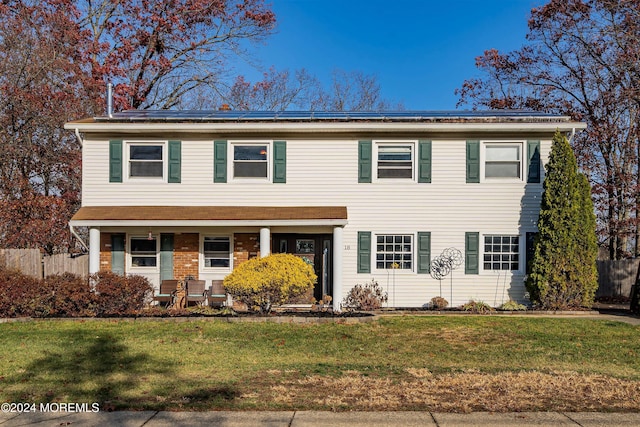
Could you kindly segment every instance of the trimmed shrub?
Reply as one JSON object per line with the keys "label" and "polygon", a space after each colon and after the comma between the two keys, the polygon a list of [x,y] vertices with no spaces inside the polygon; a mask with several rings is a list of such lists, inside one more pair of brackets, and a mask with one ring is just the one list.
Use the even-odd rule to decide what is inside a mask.
{"label": "trimmed shrub", "polygon": [[430,304],[430,308],[437,310],[439,310],[443,309],[447,307],[449,303],[448,302],[445,298],[438,296],[432,298]]}
{"label": "trimmed shrub", "polygon": [[154,289],[145,277],[138,275],[123,276],[110,272],[98,272],[89,279],[95,283],[96,301],[95,312],[97,316],[106,316],[137,315],[139,312],[150,299]]}
{"label": "trimmed shrub", "polygon": [[46,298],[41,295],[42,281],[26,275],[16,270],[0,269],[0,317],[7,317],[41,316],[47,313]]}
{"label": "trimmed shrub", "polygon": [[45,280],[42,289],[42,295],[47,297],[47,304],[49,309],[48,316],[74,317],[88,317],[93,316],[96,302],[96,297],[92,290],[88,280],[80,276],[69,273],[63,273],[65,274],[48,276]]}
{"label": "trimmed shrub", "polygon": [[343,304],[344,307],[350,310],[355,310],[368,311],[380,309],[384,303],[388,300],[388,296],[373,278],[371,281],[364,284],[358,284],[351,289],[345,298]]}
{"label": "trimmed shrub", "polygon": [[262,258],[254,258],[243,263],[224,279],[224,287],[234,298],[244,303],[251,309],[257,309],[263,313],[267,313],[271,311],[273,305],[288,303],[293,298],[302,295],[313,287],[317,279],[312,267],[299,257],[289,254],[273,254]]}

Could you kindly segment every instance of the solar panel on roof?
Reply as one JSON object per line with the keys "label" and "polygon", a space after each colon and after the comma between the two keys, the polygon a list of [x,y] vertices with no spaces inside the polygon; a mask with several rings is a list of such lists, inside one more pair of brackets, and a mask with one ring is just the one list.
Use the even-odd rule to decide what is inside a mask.
{"label": "solar panel on roof", "polygon": [[494,117],[501,118],[548,118],[567,119],[566,117],[548,113],[531,111],[515,110],[444,111],[335,111],[272,111],[184,110],[128,110],[115,113],[110,117],[96,117],[96,121],[213,121],[338,121],[429,121],[443,119],[478,119]]}

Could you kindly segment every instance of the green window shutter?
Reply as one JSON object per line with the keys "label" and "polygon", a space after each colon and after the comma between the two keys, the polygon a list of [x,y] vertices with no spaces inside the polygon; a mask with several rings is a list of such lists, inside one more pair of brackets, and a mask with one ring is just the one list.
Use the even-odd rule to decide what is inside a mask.
{"label": "green window shutter", "polygon": [[214,183],[227,183],[227,140],[218,140],[214,142]]}
{"label": "green window shutter", "polygon": [[527,183],[540,183],[541,179],[540,141],[527,141],[527,148],[528,172]]}
{"label": "green window shutter", "polygon": [[168,146],[168,183],[181,183],[181,141],[169,141]]}
{"label": "green window shutter", "polygon": [[111,140],[109,143],[109,182],[122,182],[123,178],[123,145],[121,140]]}
{"label": "green window shutter", "polygon": [[372,183],[372,141],[359,141],[358,150],[358,183]]}
{"label": "green window shutter", "polygon": [[124,275],[125,271],[125,234],[111,234],[111,271],[116,274]]}
{"label": "green window shutter", "polygon": [[479,274],[479,232],[466,232],[465,235],[465,274]]}
{"label": "green window shutter", "polygon": [[371,267],[371,232],[358,232],[358,258],[357,273],[370,273]]}
{"label": "green window shutter", "polygon": [[480,183],[480,142],[476,140],[470,140],[466,142],[466,183]]}
{"label": "green window shutter", "polygon": [[273,183],[286,183],[286,141],[274,141],[273,146]]}
{"label": "green window shutter", "polygon": [[160,234],[160,280],[166,280],[174,278],[174,267],[173,263],[174,247],[174,234]]}
{"label": "green window shutter", "polygon": [[431,232],[417,232],[417,252],[418,256],[417,263],[417,274],[426,274],[430,272],[430,263],[431,241]]}
{"label": "green window shutter", "polygon": [[418,183],[431,183],[431,174],[432,158],[431,154],[432,148],[431,141],[427,140],[419,140],[418,167]]}

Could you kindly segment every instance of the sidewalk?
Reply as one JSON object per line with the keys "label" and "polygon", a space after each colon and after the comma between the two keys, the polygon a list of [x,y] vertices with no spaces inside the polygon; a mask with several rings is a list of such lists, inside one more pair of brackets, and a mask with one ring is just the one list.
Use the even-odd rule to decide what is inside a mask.
{"label": "sidewalk", "polygon": [[574,413],[546,412],[510,413],[489,413],[483,412],[464,414],[418,412],[343,412],[339,413],[314,411],[250,412],[161,412],[147,411],[141,412],[123,411],[121,412],[75,413],[71,414],[49,413],[0,414],[0,426],[5,427],[32,426],[75,426],[162,427],[185,426],[256,427],[313,427],[318,426],[335,427],[396,426],[413,427],[432,426],[436,427],[473,426],[570,426],[594,427],[599,426],[640,426],[640,413],[592,413],[582,412]]}

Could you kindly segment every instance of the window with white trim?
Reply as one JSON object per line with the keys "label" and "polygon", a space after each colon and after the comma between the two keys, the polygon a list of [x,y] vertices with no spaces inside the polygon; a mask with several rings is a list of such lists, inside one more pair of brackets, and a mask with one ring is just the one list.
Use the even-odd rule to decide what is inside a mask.
{"label": "window with white trim", "polygon": [[376,235],[376,269],[391,269],[412,270],[413,266],[413,235]]}
{"label": "window with white trim", "polygon": [[263,143],[250,144],[246,143],[234,143],[232,146],[232,159],[233,179],[240,179],[249,178],[258,179],[269,179],[269,143]]}
{"label": "window with white trim", "polygon": [[484,235],[484,247],[483,270],[497,270],[516,271],[520,269],[520,237],[517,235]]}
{"label": "window with white trim", "polygon": [[231,249],[230,238],[227,236],[205,236],[203,239],[203,245],[204,267],[207,268],[222,268],[227,269],[230,267],[231,253]]}
{"label": "window with white trim", "polygon": [[377,179],[413,179],[414,175],[413,171],[414,159],[414,145],[409,143],[382,143],[377,143]]}
{"label": "window with white trim", "polygon": [[128,176],[131,178],[164,178],[164,144],[150,143],[127,143],[128,161]]}
{"label": "window with white trim", "polygon": [[130,237],[130,247],[131,263],[132,267],[156,267],[158,264],[158,239],[153,235],[151,238],[147,237]]}
{"label": "window with white trim", "polygon": [[521,179],[522,175],[522,143],[485,143],[484,170],[484,177],[488,179],[499,178],[512,178]]}

